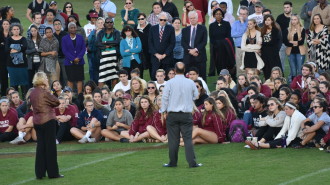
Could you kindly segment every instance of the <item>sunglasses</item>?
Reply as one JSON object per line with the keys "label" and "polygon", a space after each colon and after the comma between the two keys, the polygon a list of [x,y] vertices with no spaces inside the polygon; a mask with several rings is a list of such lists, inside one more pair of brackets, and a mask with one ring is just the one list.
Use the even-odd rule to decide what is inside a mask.
{"label": "sunglasses", "polygon": [[145,18],[140,18],[137,20],[145,20]]}
{"label": "sunglasses", "polygon": [[316,94],[318,92],[312,91],[310,92],[308,93],[310,94]]}
{"label": "sunglasses", "polygon": [[190,6],[186,6],[186,8],[189,8],[193,5],[188,5]]}
{"label": "sunglasses", "polygon": [[320,106],[313,106],[313,109],[320,108]]}
{"label": "sunglasses", "polygon": [[271,103],[266,105],[268,106],[271,107],[269,106],[274,106],[275,104],[276,103]]}
{"label": "sunglasses", "polygon": [[155,87],[147,87],[147,89],[155,89]]}
{"label": "sunglasses", "polygon": [[111,24],[114,22],[112,21],[107,21],[104,23]]}
{"label": "sunglasses", "polygon": [[158,20],[166,22],[168,20],[166,19],[160,19]]}
{"label": "sunglasses", "polygon": [[131,2],[127,2],[124,4],[133,4]]}
{"label": "sunglasses", "polygon": [[72,6],[66,6],[66,8],[72,8]]}

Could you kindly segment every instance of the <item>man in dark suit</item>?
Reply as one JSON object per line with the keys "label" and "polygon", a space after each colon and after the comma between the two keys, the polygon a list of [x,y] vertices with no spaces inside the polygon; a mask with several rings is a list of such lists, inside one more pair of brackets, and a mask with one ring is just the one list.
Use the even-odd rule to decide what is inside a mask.
{"label": "man in dark suit", "polygon": [[187,70],[191,67],[195,67],[199,69],[200,71],[200,75],[206,82],[206,63],[207,59],[205,45],[206,47],[207,41],[207,30],[205,26],[197,24],[198,22],[198,15],[196,11],[192,11],[188,13],[188,15],[191,25],[187,27],[182,30],[182,38],[181,43],[184,50],[184,56],[183,61],[186,66]]}
{"label": "man in dark suit", "polygon": [[175,33],[174,28],[170,25],[166,24],[168,19],[166,13],[160,13],[159,16],[159,25],[155,25],[150,28],[149,37],[149,52],[151,55],[152,74],[151,78],[154,82],[156,79],[155,80],[156,71],[161,68],[168,72],[170,68],[174,68],[173,57],[173,51],[175,44]]}

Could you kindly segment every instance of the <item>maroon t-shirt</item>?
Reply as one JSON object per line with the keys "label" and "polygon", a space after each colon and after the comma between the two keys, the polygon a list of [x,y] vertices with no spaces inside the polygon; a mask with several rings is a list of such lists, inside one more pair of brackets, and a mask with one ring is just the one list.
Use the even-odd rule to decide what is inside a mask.
{"label": "maroon t-shirt", "polygon": [[74,120],[75,116],[74,110],[70,109],[69,105],[65,110],[63,114],[60,113],[59,108],[55,108],[55,112],[56,116],[63,115],[70,115],[71,117],[71,119],[69,121],[71,126],[72,126],[73,118]]}
{"label": "maroon t-shirt", "polygon": [[0,114],[0,133],[4,133],[8,128],[9,126],[13,126],[14,127],[13,132],[17,133],[16,124],[17,126],[18,120],[18,115],[16,109],[10,107],[6,115],[4,117],[1,111]]}
{"label": "maroon t-shirt", "polygon": [[26,121],[31,117],[33,116],[33,111],[31,111],[27,113],[24,117],[24,118]]}

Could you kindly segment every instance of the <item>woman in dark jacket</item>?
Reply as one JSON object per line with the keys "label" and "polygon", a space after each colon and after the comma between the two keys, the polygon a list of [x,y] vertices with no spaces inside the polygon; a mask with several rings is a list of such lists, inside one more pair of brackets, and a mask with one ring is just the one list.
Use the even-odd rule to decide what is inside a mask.
{"label": "woman in dark jacket", "polygon": [[280,67],[282,71],[283,71],[279,55],[278,45],[280,38],[278,37],[279,35],[279,31],[275,25],[275,21],[272,15],[265,15],[264,19],[263,24],[264,25],[261,30],[262,38],[261,58],[264,62],[265,65],[263,69],[265,79],[269,79],[271,74],[271,71],[273,67]]}
{"label": "woman in dark jacket", "polygon": [[224,12],[219,8],[213,11],[213,16],[215,17],[216,21],[210,24],[209,29],[209,31],[210,41],[213,47],[214,54],[213,55],[214,59],[210,59],[215,62],[216,71],[219,75],[222,69],[227,69],[229,70],[232,77],[236,76],[232,69],[234,68],[235,64],[235,57],[233,43],[231,35],[231,27],[229,22],[223,20],[224,16]]}
{"label": "woman in dark jacket", "polygon": [[[138,16],[138,23],[136,27],[134,28],[140,39],[142,43],[142,51],[140,54],[140,58],[142,62],[142,65],[144,69],[149,69],[149,74],[151,78],[151,65],[149,49],[148,43],[149,31],[151,26],[146,20],[147,17],[146,14],[142,13],[141,12]],[[140,77],[143,77],[143,71],[144,70],[140,71]]]}
{"label": "woman in dark jacket", "polygon": [[178,10],[176,6],[172,1],[173,0],[158,0],[158,1],[160,4],[162,8],[162,11],[167,12],[174,18],[175,17],[179,17],[179,15]]}
{"label": "woman in dark jacket", "polygon": [[[117,84],[118,80],[118,56],[120,56],[119,48],[120,38],[120,32],[114,28],[114,24],[113,19],[109,17],[105,19],[105,28],[99,32],[97,36],[96,45],[97,48],[98,46],[98,56],[100,56],[99,79],[99,87],[103,87],[104,84],[107,83],[107,85],[113,87]],[[106,67],[109,66],[111,67]]]}
{"label": "woman in dark jacket", "polygon": [[27,38],[27,50],[26,50],[28,65],[29,83],[30,87],[32,87],[32,81],[34,74],[38,71],[40,64],[40,53],[38,52],[41,39],[38,29],[35,25],[32,25],[30,28],[31,36]]}
{"label": "woman in dark jacket", "polygon": [[57,123],[54,108],[59,105],[59,100],[53,95],[50,92],[48,81],[46,74],[42,72],[37,72],[33,79],[34,91],[33,89],[30,95],[30,101],[33,108],[33,119],[34,127],[36,131],[37,135],[37,147],[36,152],[35,173],[37,179],[41,179],[46,176],[46,171],[49,178],[60,178],[65,176],[59,174],[57,159],[56,138],[56,125]]}
{"label": "woman in dark jacket", "polygon": [[6,41],[9,36],[9,32],[10,22],[7,20],[3,20],[0,29],[0,67],[0,78],[1,90],[0,94],[3,96],[6,95],[6,91],[8,87],[8,75],[7,66],[6,64],[8,55],[6,51],[5,53],[5,47]]}

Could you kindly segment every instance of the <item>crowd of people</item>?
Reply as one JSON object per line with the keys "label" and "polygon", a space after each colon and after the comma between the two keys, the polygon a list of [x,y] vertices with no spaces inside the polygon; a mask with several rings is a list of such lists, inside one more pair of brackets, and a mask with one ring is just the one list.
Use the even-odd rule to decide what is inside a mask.
{"label": "crowd of people", "polygon": [[[276,17],[260,0],[242,0],[239,5],[235,19],[232,0],[197,0],[183,1],[183,12],[180,20],[177,5],[170,0],[161,0],[151,3],[151,12],[142,12],[133,5],[139,1],[125,0],[124,9],[117,15],[116,4],[109,0],[93,0],[87,15],[88,24],[83,26],[79,23],[83,16],[76,13],[73,8],[74,4],[66,2],[61,10],[57,1],[32,0],[27,9],[26,18],[31,24],[27,29],[26,38],[23,34],[23,27],[15,16],[13,7],[8,6],[1,8],[0,51],[1,98],[0,131],[0,142],[8,141],[12,144],[21,144],[38,139],[33,118],[34,107],[30,104],[30,94],[33,88],[33,76],[38,72],[44,72],[47,76],[50,92],[57,97],[59,104],[55,110],[56,118],[56,143],[76,139],[79,143],[96,142],[101,140],[127,142],[168,142],[166,124],[166,120],[160,113],[163,91],[167,81],[175,77],[175,62],[183,62],[185,66],[185,76],[195,83],[199,95],[194,101],[192,143],[207,143],[244,142],[252,149],[290,147],[298,148],[311,147],[325,148],[330,152],[330,120],[328,108],[330,108],[330,45],[329,41],[330,17],[330,7],[327,0],[308,0],[295,15],[292,2],[286,0],[283,4],[283,13]],[[217,76],[216,89],[212,92],[208,87],[207,76]],[[121,19],[122,31],[114,27],[114,19]],[[291,73],[284,77],[285,64],[288,59]],[[209,40],[210,64],[207,72],[207,46]],[[88,65],[89,79],[85,79],[84,65]],[[149,76],[150,81],[143,80],[143,76]],[[83,58],[87,52],[87,61]]]}

